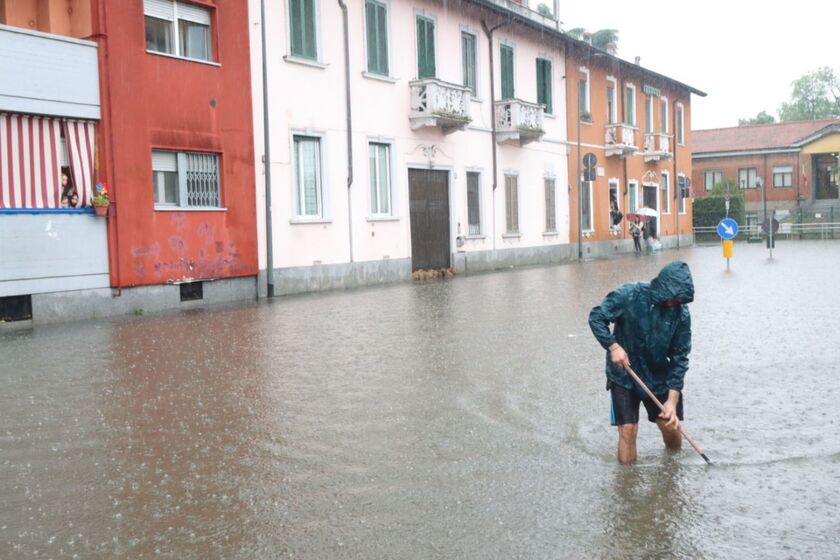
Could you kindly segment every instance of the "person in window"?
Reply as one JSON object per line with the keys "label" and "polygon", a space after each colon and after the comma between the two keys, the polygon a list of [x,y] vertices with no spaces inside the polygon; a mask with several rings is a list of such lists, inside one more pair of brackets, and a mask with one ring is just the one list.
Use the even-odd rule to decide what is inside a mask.
{"label": "person in window", "polygon": [[61,173],[61,196],[60,203],[62,208],[66,208],[70,207],[74,208],[78,206],[79,200],[78,193],[74,185],[70,176],[69,168],[63,167]]}
{"label": "person in window", "polygon": [[623,215],[619,209],[617,202],[614,196],[610,195],[610,219],[611,217],[610,229],[615,230],[619,229],[618,225],[623,217]]}
{"label": "person in window", "polygon": [[640,218],[637,214],[634,219],[630,226],[630,232],[633,238],[635,253],[639,254],[642,252],[640,239],[642,234],[643,226],[641,222]]}

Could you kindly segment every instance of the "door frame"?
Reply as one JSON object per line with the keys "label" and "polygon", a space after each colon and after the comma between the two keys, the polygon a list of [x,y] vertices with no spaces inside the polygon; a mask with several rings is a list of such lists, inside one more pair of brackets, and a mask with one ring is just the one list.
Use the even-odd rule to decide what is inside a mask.
{"label": "door frame", "polygon": [[[405,173],[407,189],[405,200],[406,204],[410,204],[410,189],[409,170],[434,171],[440,171],[447,172],[447,183],[449,210],[448,209],[449,223],[449,255],[450,267],[454,266],[455,260],[454,245],[456,236],[453,218],[454,201],[455,203],[453,188],[455,169],[453,165],[437,165],[431,166],[427,163],[410,162],[406,163]],[[413,259],[413,255],[411,243],[411,224],[410,207],[406,209],[408,220],[408,226],[407,230],[409,257]]]}

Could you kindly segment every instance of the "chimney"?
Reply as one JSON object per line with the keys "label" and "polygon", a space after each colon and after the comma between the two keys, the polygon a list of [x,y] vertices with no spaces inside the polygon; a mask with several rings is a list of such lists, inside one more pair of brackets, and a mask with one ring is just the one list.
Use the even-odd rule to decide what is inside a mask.
{"label": "chimney", "polygon": [[592,43],[592,33],[585,31],[583,34],[583,41],[591,45]]}
{"label": "chimney", "polygon": [[606,45],[606,51],[611,55],[615,56],[617,53],[617,48],[615,43],[611,42]]}
{"label": "chimney", "polygon": [[636,65],[640,65],[641,56],[636,56],[635,59],[635,63]]}

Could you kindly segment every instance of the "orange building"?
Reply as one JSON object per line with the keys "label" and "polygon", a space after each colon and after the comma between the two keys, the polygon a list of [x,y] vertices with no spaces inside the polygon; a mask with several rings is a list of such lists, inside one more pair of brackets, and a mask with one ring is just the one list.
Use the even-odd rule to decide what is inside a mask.
{"label": "orange building", "polygon": [[[579,246],[582,257],[592,257],[633,249],[629,225],[636,211],[645,206],[652,215],[647,221],[665,248],[692,243],[692,209],[687,187],[682,196],[676,187],[691,176],[690,102],[692,94],[706,96],[704,92],[583,43],[570,44],[567,55],[566,74],[567,115],[569,144],[570,225],[570,239]],[[575,187],[577,175],[581,177],[580,198]],[[584,162],[594,162],[589,171]]]}

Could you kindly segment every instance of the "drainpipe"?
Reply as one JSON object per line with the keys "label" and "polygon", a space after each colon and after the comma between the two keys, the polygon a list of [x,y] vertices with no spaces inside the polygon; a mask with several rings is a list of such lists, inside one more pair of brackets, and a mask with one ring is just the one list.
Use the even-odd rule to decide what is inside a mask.
{"label": "drainpipe", "polygon": [[265,179],[265,212],[266,228],[267,298],[274,298],[273,261],[273,225],[271,195],[272,191],[271,174],[271,160],[269,119],[268,82],[266,31],[265,0],[260,0],[261,16],[262,80],[264,143],[264,151],[263,160]]}
{"label": "drainpipe", "polygon": [[[110,86],[110,62],[107,27],[107,12],[105,8],[105,0],[97,1],[98,29],[96,30],[98,47],[102,52],[100,59],[104,77],[100,79],[106,105],[104,113],[107,114],[107,127],[108,131],[107,138],[110,143],[103,143],[103,149],[107,151],[108,171],[107,175],[108,181],[112,186],[111,194],[112,198],[113,211],[109,213],[108,226],[114,241],[115,256],[113,260],[116,270],[116,297],[122,296],[122,282],[120,260],[119,228],[117,223],[118,201],[117,190],[112,190],[115,183],[115,171],[113,147],[114,140],[111,132],[113,129],[111,87]],[[102,126],[104,136],[106,126]],[[109,254],[109,263],[112,261]]]}
{"label": "drainpipe", "polygon": [[352,133],[351,92],[350,85],[351,81],[350,70],[350,57],[349,32],[348,9],[344,0],[337,0],[342,12],[344,40],[345,84],[346,110],[347,146],[347,175],[348,226],[349,242],[349,257],[350,263],[354,262],[353,244],[351,187],[353,183],[353,166]]}
{"label": "drainpipe", "polygon": [[495,76],[493,34],[495,30],[507,24],[505,23],[497,24],[491,28],[487,26],[486,22],[482,20],[481,25],[487,37],[489,47],[490,85],[491,131],[492,175],[492,184],[493,194],[492,198],[493,240],[493,250],[496,251],[496,197],[495,192],[498,186],[497,177],[497,148],[496,137],[497,131],[496,127],[495,104]]}
{"label": "drainpipe", "polygon": [[679,189],[679,185],[677,167],[678,137],[677,132],[677,121],[676,116],[677,110],[677,104],[681,100],[677,98],[674,102],[672,108],[672,115],[673,125],[672,129],[674,133],[673,152],[673,180],[675,192],[676,207],[674,212],[676,219],[675,223],[677,239],[676,243],[678,251],[680,248],[680,232],[679,225],[680,201],[682,198],[682,192],[678,193]]}

